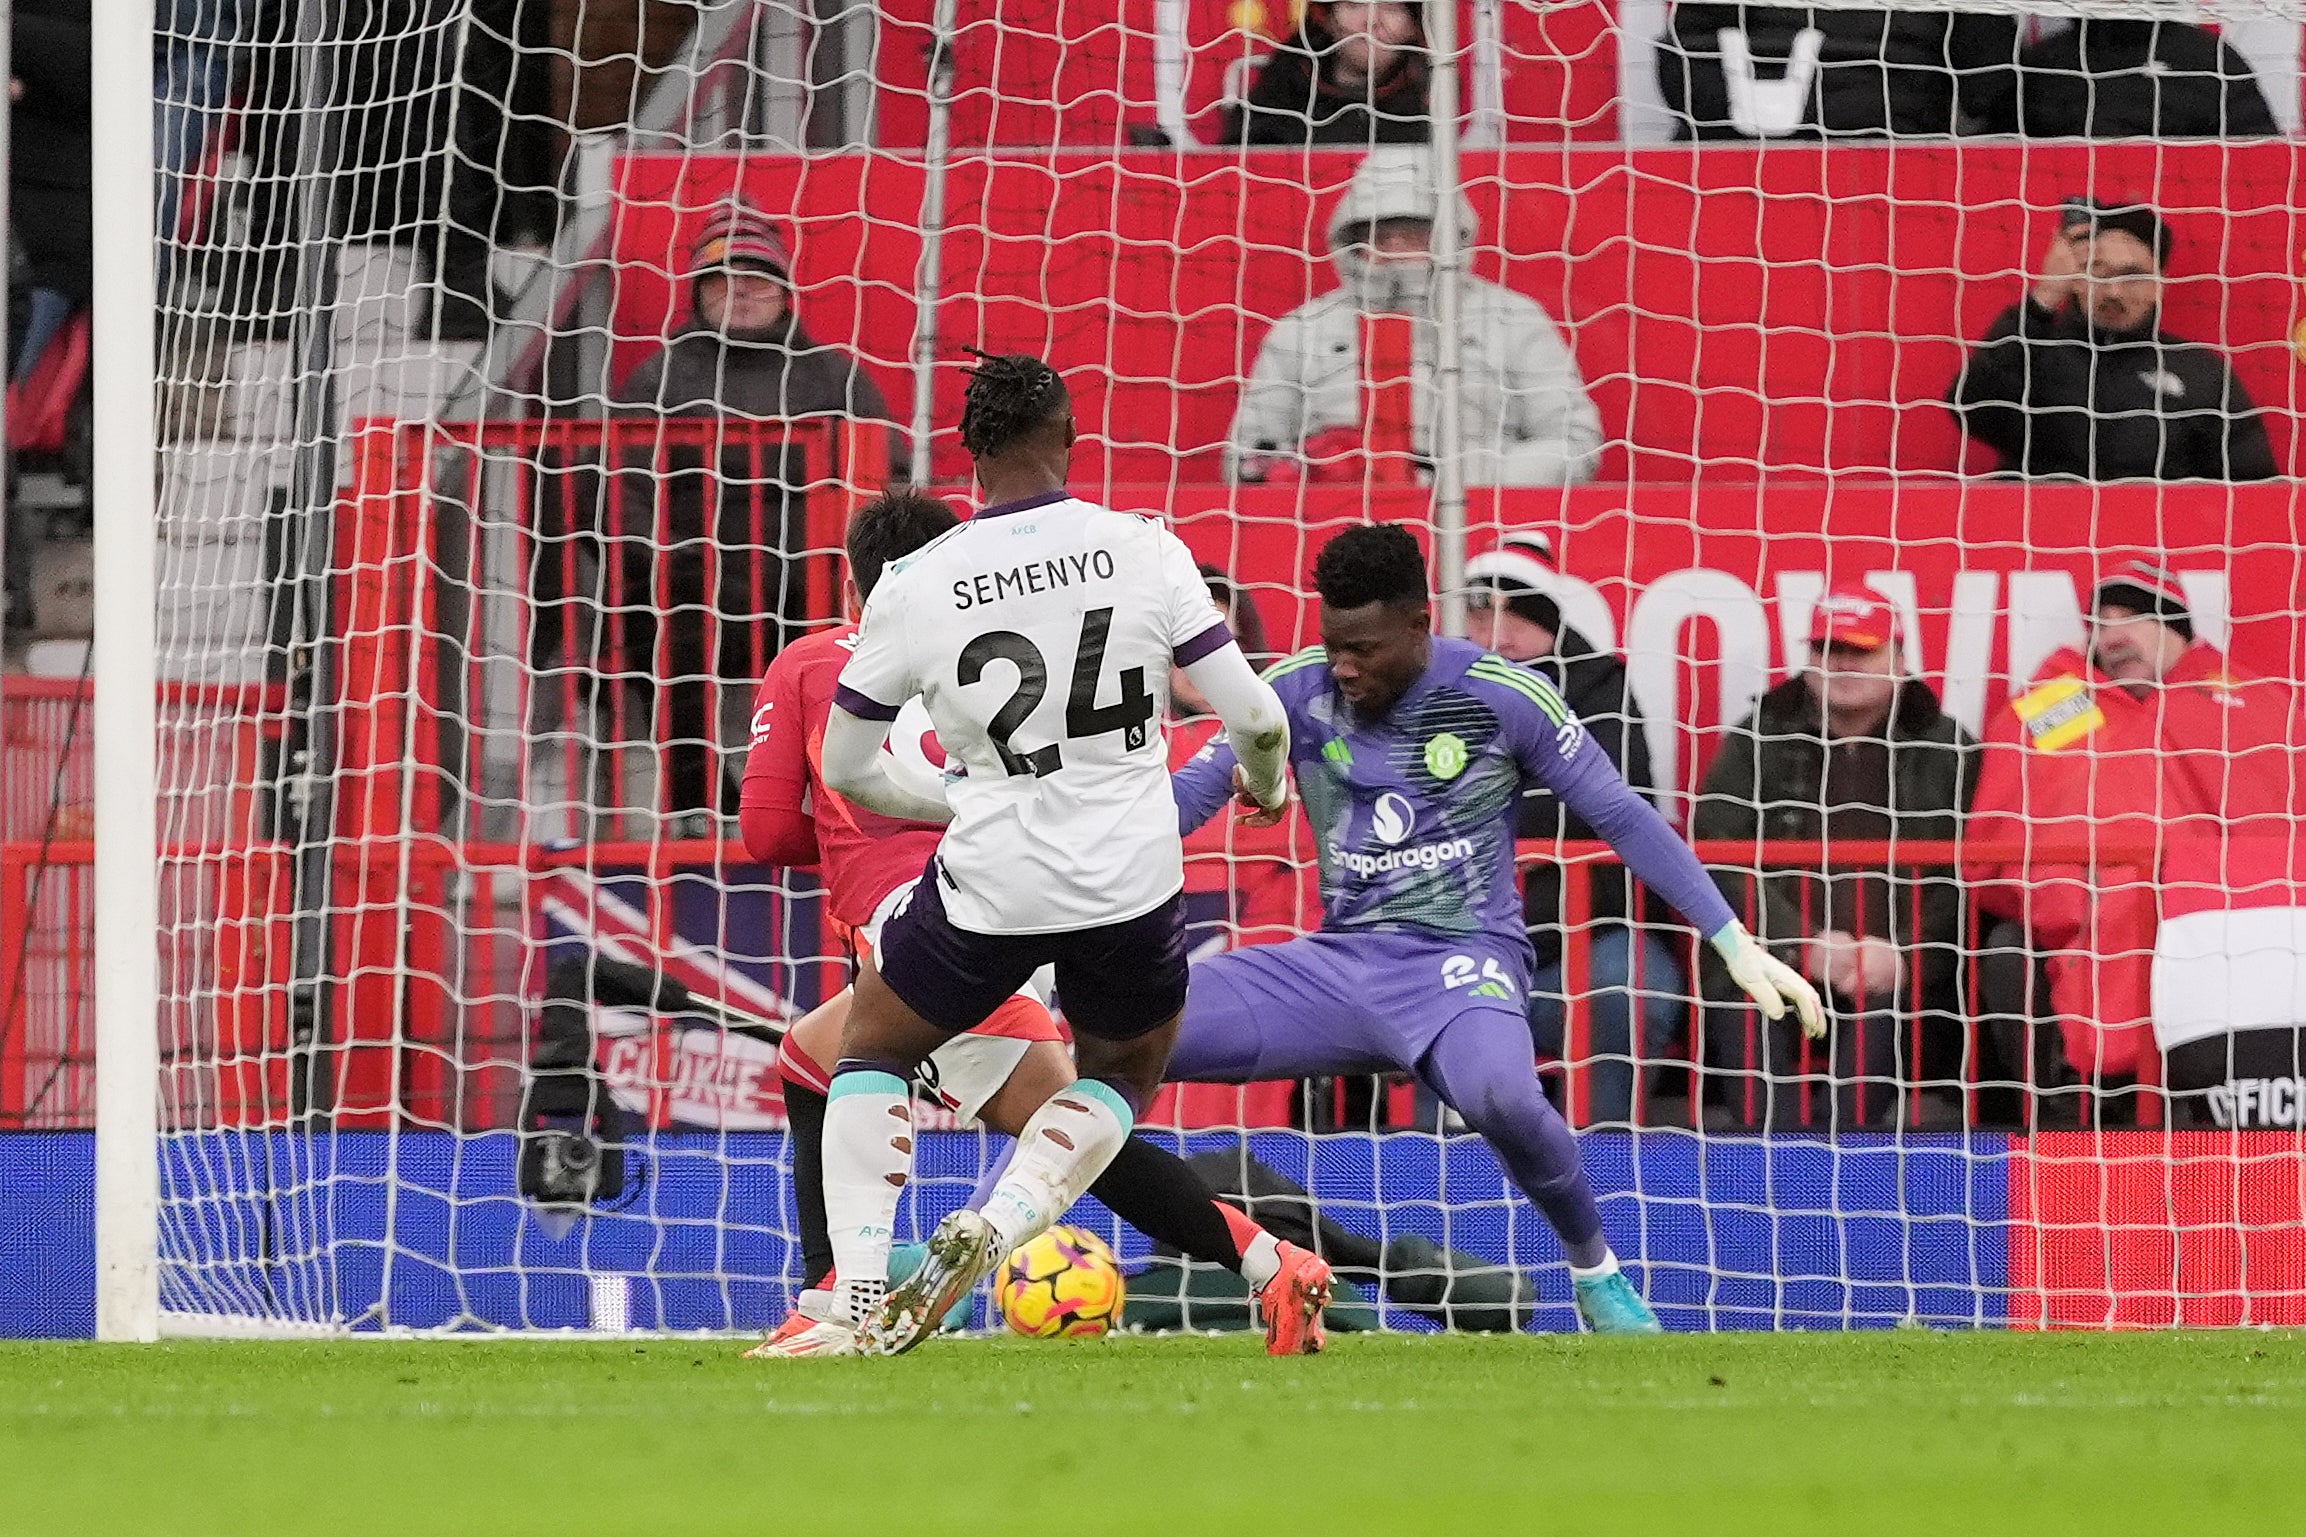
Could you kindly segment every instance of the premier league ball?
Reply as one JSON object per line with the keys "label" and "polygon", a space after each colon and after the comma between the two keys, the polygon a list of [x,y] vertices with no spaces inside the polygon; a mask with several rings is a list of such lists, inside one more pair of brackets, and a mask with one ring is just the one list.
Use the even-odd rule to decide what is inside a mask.
{"label": "premier league ball", "polygon": [[995,1275],[995,1299],[1009,1330],[1024,1337],[1043,1338],[1102,1334],[1118,1327],[1125,1297],[1125,1282],[1115,1255],[1097,1235],[1076,1226],[1058,1226],[1024,1244],[1005,1260]]}

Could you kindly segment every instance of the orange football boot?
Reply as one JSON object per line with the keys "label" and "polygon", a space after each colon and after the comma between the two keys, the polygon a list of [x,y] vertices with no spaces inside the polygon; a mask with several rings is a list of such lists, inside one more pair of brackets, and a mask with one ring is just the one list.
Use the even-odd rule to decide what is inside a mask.
{"label": "orange football boot", "polygon": [[1258,1295],[1258,1309],[1266,1327],[1267,1351],[1270,1356],[1307,1355],[1319,1353],[1327,1344],[1323,1315],[1332,1298],[1333,1269],[1317,1254],[1288,1242],[1278,1243],[1280,1268]]}

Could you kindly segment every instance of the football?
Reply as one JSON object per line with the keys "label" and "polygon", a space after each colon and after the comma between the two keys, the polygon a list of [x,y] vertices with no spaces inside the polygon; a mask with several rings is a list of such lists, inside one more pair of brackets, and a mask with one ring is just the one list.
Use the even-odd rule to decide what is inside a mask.
{"label": "football", "polygon": [[1057,1226],[1021,1246],[1004,1261],[995,1276],[995,1301],[1010,1331],[1031,1339],[1105,1334],[1118,1326],[1125,1297],[1125,1282],[1116,1256],[1096,1234],[1075,1226]]}

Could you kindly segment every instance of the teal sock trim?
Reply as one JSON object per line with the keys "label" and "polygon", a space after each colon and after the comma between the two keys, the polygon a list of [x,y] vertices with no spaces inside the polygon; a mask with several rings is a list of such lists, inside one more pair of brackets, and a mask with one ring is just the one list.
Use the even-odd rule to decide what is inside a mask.
{"label": "teal sock trim", "polygon": [[902,1100],[909,1096],[905,1079],[883,1071],[863,1070],[840,1073],[831,1079],[828,1097],[828,1105],[851,1095],[863,1093],[889,1094]]}
{"label": "teal sock trim", "polygon": [[1119,1122],[1125,1135],[1134,1128],[1134,1113],[1125,1098],[1109,1084],[1093,1078],[1077,1079],[1071,1089],[1106,1106]]}

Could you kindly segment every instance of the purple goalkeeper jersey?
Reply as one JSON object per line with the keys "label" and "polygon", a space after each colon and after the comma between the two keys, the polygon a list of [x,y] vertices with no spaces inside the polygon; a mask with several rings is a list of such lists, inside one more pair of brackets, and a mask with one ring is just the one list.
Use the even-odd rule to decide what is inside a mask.
{"label": "purple goalkeeper jersey", "polygon": [[[1540,782],[1615,848],[1631,870],[1708,937],[1734,921],[1727,904],[1694,854],[1647,801],[1630,788],[1549,681],[1466,641],[1436,636],[1427,668],[1382,718],[1360,720],[1335,687],[1322,648],[1310,648],[1279,663],[1267,675],[1289,716],[1292,770],[1318,841],[1325,930],[1381,930],[1512,937],[1527,952],[1522,900],[1514,864],[1517,817],[1524,788]],[[1177,772],[1174,789],[1183,832],[1198,828],[1230,798],[1235,758],[1222,736]]]}

